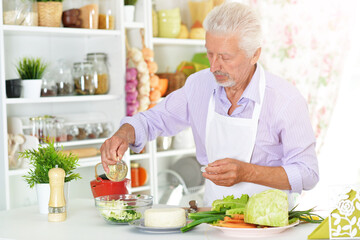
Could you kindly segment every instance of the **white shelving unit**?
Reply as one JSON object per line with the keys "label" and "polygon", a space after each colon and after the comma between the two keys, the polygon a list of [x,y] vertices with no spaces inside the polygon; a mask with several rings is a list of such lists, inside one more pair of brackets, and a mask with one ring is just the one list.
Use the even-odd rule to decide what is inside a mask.
{"label": "white shelving unit", "polygon": [[[159,72],[169,69],[173,72],[175,64],[179,64],[179,59],[190,60],[194,52],[204,51],[204,40],[152,38],[152,15],[151,0],[137,0],[135,22],[127,23],[123,21],[123,1],[116,1],[116,30],[99,30],[64,28],[32,27],[5,25],[0,20],[0,125],[0,190],[0,210],[33,204],[35,194],[23,181],[22,176],[26,174],[28,169],[9,170],[7,155],[7,118],[15,116],[21,117],[42,115],[46,114],[57,115],[99,111],[104,113],[111,122],[116,130],[121,118],[125,116],[125,99],[124,84],[126,64],[125,33],[127,35],[132,46],[141,48],[141,41],[139,30],[144,29],[146,46],[155,50],[155,60],[159,66]],[[55,62],[59,57],[72,62],[82,61],[88,52],[104,52],[108,54],[108,58],[110,74],[110,91],[107,95],[55,97],[44,97],[37,99],[25,99],[21,98],[7,99],[5,89],[5,79],[15,78],[14,62],[23,56],[29,56],[40,57],[49,62]],[[148,170],[148,181],[144,186],[128,189],[132,193],[144,193],[153,195],[155,204],[159,201],[157,172],[168,159],[189,155],[195,155],[195,149],[173,150],[157,152],[155,140],[147,144],[146,153],[130,155],[130,151],[125,152],[124,161],[130,166],[127,178],[131,178],[130,163],[134,161],[139,163]],[[76,196],[91,196],[89,182],[94,179],[94,166],[101,161],[100,156],[79,159],[79,170],[83,179],[71,182],[71,191],[75,192]],[[99,147],[106,139],[95,139],[61,143],[66,148],[95,146]],[[0,6],[0,19],[2,19],[2,0]],[[30,191],[30,197],[23,196]],[[177,58],[170,58],[176,53]],[[73,192],[69,193],[73,197]]]}

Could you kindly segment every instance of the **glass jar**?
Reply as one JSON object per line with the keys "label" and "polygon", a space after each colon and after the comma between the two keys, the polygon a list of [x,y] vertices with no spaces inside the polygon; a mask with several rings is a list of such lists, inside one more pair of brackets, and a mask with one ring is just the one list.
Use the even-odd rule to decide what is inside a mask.
{"label": "glass jar", "polygon": [[81,12],[80,11],[81,3],[80,1],[68,0],[64,0],[63,3],[62,22],[64,27],[79,28],[81,27],[81,20],[80,16]]}
{"label": "glass jar", "polygon": [[85,126],[81,125],[79,125],[78,128],[78,134],[75,136],[77,140],[82,140],[86,139],[88,134],[85,128]]}
{"label": "glass jar", "polygon": [[81,8],[80,9],[81,15],[80,13],[81,24],[81,28],[96,29],[98,29],[99,11],[99,1],[97,0],[83,0],[82,2],[83,4]]}
{"label": "glass jar", "polygon": [[3,1],[3,22],[4,24],[13,25],[34,26],[38,26],[38,15],[37,4],[36,0],[7,0]]}
{"label": "glass jar", "polygon": [[94,67],[92,63],[90,62],[76,62],[78,63],[74,63],[73,70],[73,78],[75,86],[75,90],[78,95],[91,95],[95,94],[94,73]]}
{"label": "glass jar", "polygon": [[64,60],[60,59],[59,61],[58,59],[57,65],[54,70],[54,75],[56,79],[57,93],[58,96],[65,96],[72,95],[74,90],[74,83],[72,78],[71,71],[68,65]]}
{"label": "glass jar", "polygon": [[65,120],[62,118],[56,118],[55,122],[56,134],[56,142],[63,142],[67,141],[67,129],[66,129],[64,124]]}
{"label": "glass jar", "polygon": [[103,131],[102,132],[99,136],[101,138],[105,138],[109,137],[113,130],[112,124],[109,122],[107,123],[103,123],[101,124],[102,126]]}
{"label": "glass jar", "polygon": [[138,163],[132,163],[130,164],[131,166],[131,187],[138,187],[140,185],[139,180],[139,170],[140,164]]}
{"label": "glass jar", "polygon": [[42,81],[41,92],[41,97],[46,97],[57,96],[57,86],[55,80],[51,74],[47,74],[43,77]]}
{"label": "glass jar", "polygon": [[73,126],[69,126],[66,130],[67,130],[67,141],[71,141],[75,139],[77,135],[78,137],[79,133],[79,128],[75,125],[71,125]]}
{"label": "glass jar", "polygon": [[45,116],[43,117],[44,121],[44,133],[46,141],[47,142],[55,142],[56,140],[56,136],[55,121],[55,117],[51,116]]}
{"label": "glass jar", "polygon": [[108,93],[109,89],[109,73],[107,65],[107,55],[104,53],[88,53],[87,56],[87,61],[91,62],[94,64],[94,68],[95,72],[94,74],[95,94],[104,94]]}
{"label": "glass jar", "polygon": [[100,0],[99,5],[99,23],[98,28],[101,29],[111,30],[115,29],[115,4],[114,0]]}

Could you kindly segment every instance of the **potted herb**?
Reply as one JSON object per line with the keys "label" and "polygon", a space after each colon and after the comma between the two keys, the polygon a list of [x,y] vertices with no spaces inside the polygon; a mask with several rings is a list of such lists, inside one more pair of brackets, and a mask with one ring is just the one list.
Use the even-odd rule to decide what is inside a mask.
{"label": "potted herb", "polygon": [[43,62],[40,58],[32,58],[24,57],[17,62],[16,69],[21,79],[22,79],[23,95],[24,98],[36,98],[40,97],[41,91],[42,79],[44,72],[47,67],[47,64]]}
{"label": "potted herb", "polygon": [[137,0],[125,0],[124,3],[124,21],[127,22],[132,22],[134,21],[135,7]]}
{"label": "potted herb", "polygon": [[54,27],[59,27],[61,26],[62,8],[63,10],[62,1],[64,0],[37,0],[38,4],[38,20],[39,26]]}
{"label": "potted herb", "polygon": [[79,173],[75,173],[74,171],[78,165],[79,158],[75,155],[71,153],[70,154],[66,154],[56,147],[54,142],[47,142],[47,144],[39,145],[38,149],[28,149],[23,152],[18,153],[20,158],[27,158],[30,163],[30,168],[27,175],[23,176],[28,184],[32,188],[36,186],[39,208],[40,208],[40,213],[48,214],[48,205],[50,193],[49,179],[48,172],[51,169],[56,167],[64,169],[65,173],[65,182],[64,189],[66,201],[67,203],[68,195],[69,181],[80,179],[81,178]]}

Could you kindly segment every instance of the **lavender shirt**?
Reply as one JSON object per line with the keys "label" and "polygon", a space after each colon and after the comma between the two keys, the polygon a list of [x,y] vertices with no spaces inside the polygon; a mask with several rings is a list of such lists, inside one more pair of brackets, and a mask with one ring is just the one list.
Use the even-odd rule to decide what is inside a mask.
{"label": "lavender shirt", "polygon": [[[293,192],[312,189],[319,180],[318,165],[315,149],[315,136],[311,125],[306,101],[293,85],[265,70],[266,86],[263,105],[261,111],[255,145],[251,160],[252,164],[267,166],[282,166],[286,172]],[[205,147],[206,123],[209,102],[211,94],[214,94],[215,104],[215,111],[220,114],[228,116],[228,111],[231,105],[226,95],[224,88],[219,86],[209,69],[205,69],[189,76],[184,87],[171,93],[162,101],[150,110],[122,119],[121,124],[128,123],[135,127],[136,143],[130,147],[133,151],[138,152],[142,150],[147,141],[153,140],[158,136],[171,136],[175,135],[191,125],[196,146],[196,156],[201,165],[207,165],[208,161]],[[259,101],[259,68],[257,68],[251,81],[245,90],[238,103],[239,107],[232,113],[231,117],[251,118],[255,103]],[[236,148],[236,143],[219,143],[219,148],[224,144],[233,144]]]}

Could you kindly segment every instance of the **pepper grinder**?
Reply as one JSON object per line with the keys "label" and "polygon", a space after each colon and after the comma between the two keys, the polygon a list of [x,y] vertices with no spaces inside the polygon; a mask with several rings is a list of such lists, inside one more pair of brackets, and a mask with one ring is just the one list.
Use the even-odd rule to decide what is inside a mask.
{"label": "pepper grinder", "polygon": [[56,167],[49,170],[48,175],[49,175],[50,191],[49,207],[48,220],[50,222],[60,222],[65,220],[66,218],[66,206],[64,194],[64,188],[65,172],[62,168],[58,168],[56,165]]}

